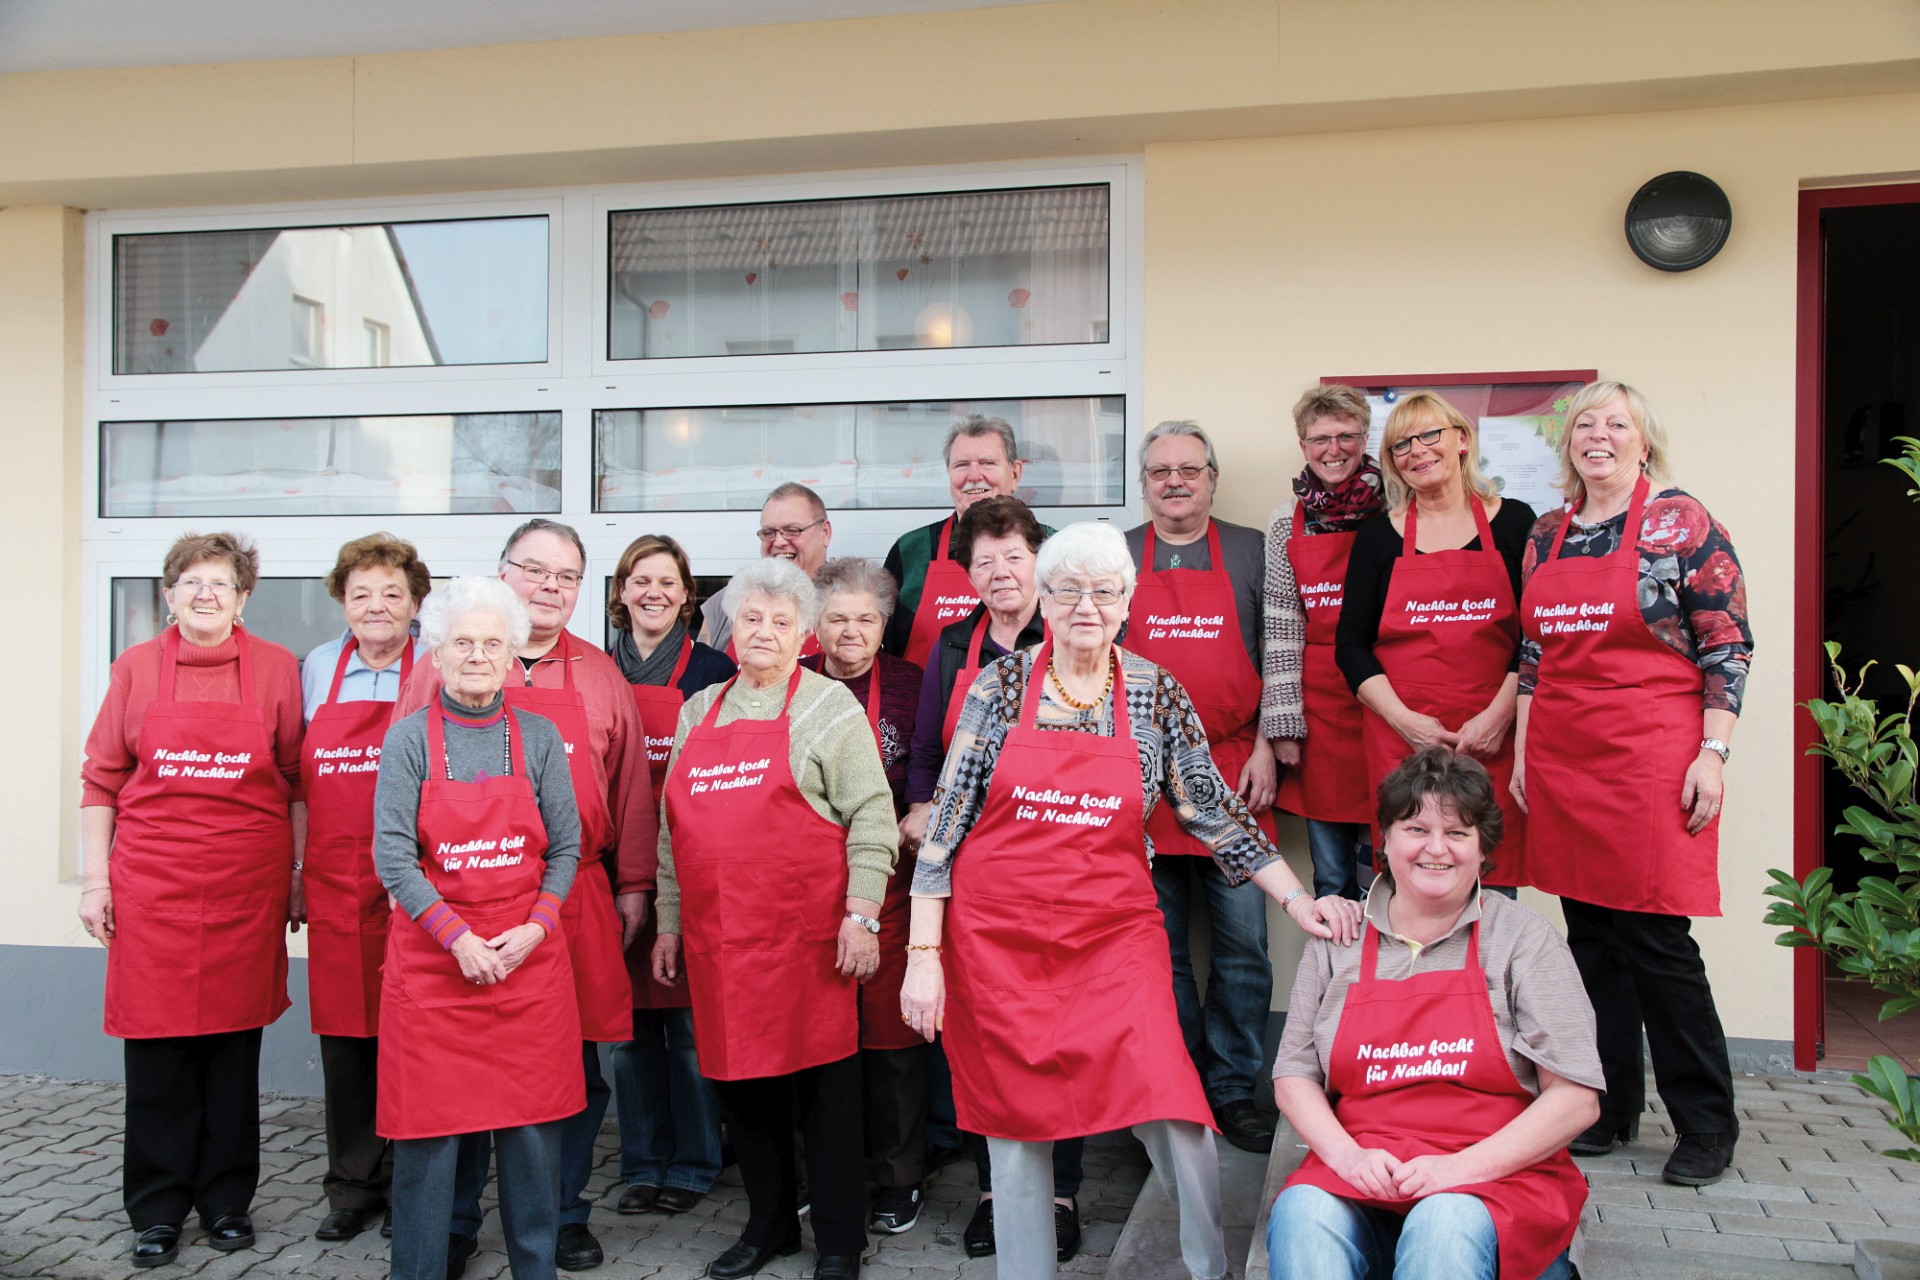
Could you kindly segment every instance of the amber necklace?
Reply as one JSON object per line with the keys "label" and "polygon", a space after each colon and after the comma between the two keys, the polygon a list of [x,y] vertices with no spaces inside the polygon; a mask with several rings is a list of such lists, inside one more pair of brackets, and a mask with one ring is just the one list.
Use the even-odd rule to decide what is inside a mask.
{"label": "amber necklace", "polygon": [[1083,702],[1076,699],[1067,691],[1057,671],[1054,655],[1049,654],[1048,676],[1060,697],[1069,707],[1078,711],[1089,711],[1099,706],[1113,689],[1117,664],[1117,659],[1110,653],[1106,681],[1100,693],[1092,701]]}

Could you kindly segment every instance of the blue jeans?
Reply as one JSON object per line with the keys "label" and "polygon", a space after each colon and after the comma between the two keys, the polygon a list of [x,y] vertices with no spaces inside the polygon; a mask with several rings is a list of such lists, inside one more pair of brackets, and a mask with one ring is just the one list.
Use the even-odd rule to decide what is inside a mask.
{"label": "blue jeans", "polygon": [[723,1169],[719,1105],[712,1084],[700,1076],[690,1008],[634,1009],[634,1038],[613,1050],[613,1087],[617,1103],[620,1140],[620,1174],[623,1184],[674,1187],[705,1196]]}
{"label": "blue jeans", "polygon": [[[559,1190],[558,1170],[562,1123],[556,1121],[477,1134],[395,1141],[392,1185],[394,1228],[390,1259],[393,1280],[444,1280],[457,1169],[464,1173],[470,1147],[498,1147],[502,1222],[513,1280],[554,1280]],[[490,1137],[491,1145],[472,1142]]]}
{"label": "blue jeans", "polygon": [[[1213,859],[1178,855],[1155,858],[1152,875],[1169,940],[1177,1010],[1185,1044],[1201,1076],[1209,1102],[1217,1108],[1233,1102],[1252,1100],[1259,1086],[1273,982],[1272,964],[1267,949],[1267,896],[1255,885],[1232,886]],[[1204,1011],[1193,970],[1189,944],[1189,914],[1196,877],[1204,893],[1212,927],[1211,971]]]}
{"label": "blue jeans", "polygon": [[[1477,1196],[1441,1192],[1418,1201],[1405,1215],[1361,1205],[1307,1184],[1288,1187],[1275,1201],[1267,1228],[1270,1280],[1458,1280],[1495,1280],[1498,1275],[1498,1242],[1492,1218]],[[1541,1275],[1538,1280],[1565,1280],[1572,1271],[1565,1251]]]}
{"label": "blue jeans", "polygon": [[1316,898],[1332,895],[1358,900],[1372,880],[1371,831],[1367,824],[1330,822],[1308,819],[1306,823],[1313,873],[1312,890]]}
{"label": "blue jeans", "polygon": [[[601,1070],[597,1043],[582,1041],[582,1055],[587,1103],[581,1112],[555,1123],[559,1133],[559,1224],[586,1224],[592,1205],[582,1196],[592,1172],[594,1146],[612,1094]],[[480,1202],[493,1158],[487,1133],[462,1135],[459,1139],[451,1231],[466,1236],[477,1236],[484,1217]]]}

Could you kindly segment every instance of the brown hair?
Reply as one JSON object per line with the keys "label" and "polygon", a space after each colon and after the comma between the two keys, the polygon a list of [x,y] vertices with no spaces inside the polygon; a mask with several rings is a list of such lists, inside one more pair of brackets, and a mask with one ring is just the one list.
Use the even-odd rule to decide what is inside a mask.
{"label": "brown hair", "polygon": [[190,531],[185,533],[170,547],[163,564],[163,590],[171,591],[187,568],[202,561],[226,560],[232,568],[237,591],[242,594],[251,592],[257,583],[260,563],[257,548],[244,536],[228,532],[217,532],[204,535]]}
{"label": "brown hair", "polygon": [[621,597],[624,582],[640,561],[654,555],[665,554],[672,559],[684,585],[687,597],[681,609],[680,620],[693,627],[697,607],[696,588],[686,553],[679,543],[669,536],[648,534],[636,538],[621,555],[610,583],[607,607],[607,616],[612,626],[621,631],[631,631],[629,612]]}
{"label": "brown hair", "polygon": [[997,538],[1018,535],[1026,541],[1030,550],[1037,551],[1047,535],[1028,505],[1014,497],[996,495],[976,501],[958,521],[952,539],[951,553],[964,565],[971,565],[974,541],[980,538]]}
{"label": "brown hair", "polygon": [[386,532],[376,532],[348,542],[340,548],[335,565],[324,580],[329,594],[336,602],[343,602],[348,578],[354,570],[384,567],[401,570],[414,603],[418,605],[432,590],[431,576],[427,566],[419,559],[417,548],[411,543]]}
{"label": "brown hair", "polygon": [[[1493,780],[1484,765],[1474,758],[1439,745],[1429,745],[1406,758],[1382,782],[1378,790],[1376,820],[1383,835],[1395,823],[1414,817],[1429,797],[1456,814],[1460,822],[1475,829],[1483,857],[1483,873],[1494,866],[1493,856],[1504,837],[1504,816],[1499,805]],[[1376,865],[1392,884],[1390,869],[1383,849],[1376,852]]]}
{"label": "brown hair", "polygon": [[1351,421],[1364,432],[1370,427],[1372,410],[1364,394],[1356,388],[1342,384],[1328,384],[1308,388],[1294,405],[1292,413],[1297,435],[1303,440],[1309,427],[1322,416]]}

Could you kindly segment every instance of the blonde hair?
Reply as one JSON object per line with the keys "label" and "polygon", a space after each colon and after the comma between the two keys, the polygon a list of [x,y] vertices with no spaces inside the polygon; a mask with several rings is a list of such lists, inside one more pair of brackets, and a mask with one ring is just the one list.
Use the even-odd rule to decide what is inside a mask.
{"label": "blonde hair", "polygon": [[1629,417],[1640,432],[1647,451],[1643,471],[1654,494],[1671,485],[1667,435],[1657,415],[1643,395],[1630,385],[1615,381],[1596,381],[1582,387],[1573,397],[1566,412],[1559,445],[1560,473],[1554,484],[1565,494],[1568,505],[1577,508],[1584,502],[1585,485],[1572,461],[1573,424],[1581,414],[1604,405],[1617,397],[1625,398]]}
{"label": "blonde hair", "polygon": [[1444,398],[1433,392],[1421,391],[1407,395],[1392,410],[1385,424],[1380,452],[1386,500],[1389,511],[1395,514],[1404,511],[1412,495],[1412,489],[1402,476],[1391,446],[1404,438],[1437,427],[1456,427],[1462,431],[1467,446],[1461,461],[1461,481],[1464,494],[1486,501],[1496,496],[1496,490],[1480,467],[1478,435],[1474,425]]}
{"label": "blonde hair", "polygon": [[1342,384],[1327,384],[1310,387],[1294,405],[1292,412],[1297,434],[1303,442],[1307,431],[1318,419],[1325,417],[1352,422],[1364,432],[1370,427],[1372,410],[1363,392],[1353,387]]}

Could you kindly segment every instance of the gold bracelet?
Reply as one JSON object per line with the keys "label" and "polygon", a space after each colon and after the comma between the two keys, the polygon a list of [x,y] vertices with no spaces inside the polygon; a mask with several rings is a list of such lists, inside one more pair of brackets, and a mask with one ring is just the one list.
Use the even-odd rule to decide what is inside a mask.
{"label": "gold bracelet", "polygon": [[925,951],[930,951],[938,954],[942,953],[942,947],[936,944],[928,944],[920,945],[910,944],[905,947],[906,952]]}

